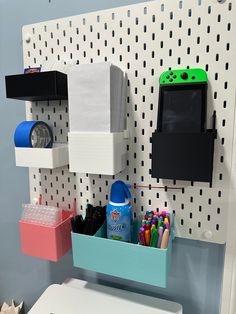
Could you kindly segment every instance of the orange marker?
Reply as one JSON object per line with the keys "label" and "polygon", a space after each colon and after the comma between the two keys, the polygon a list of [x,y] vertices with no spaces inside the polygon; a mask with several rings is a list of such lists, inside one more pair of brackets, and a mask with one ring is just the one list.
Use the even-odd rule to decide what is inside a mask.
{"label": "orange marker", "polygon": [[150,228],[149,230],[145,230],[145,244],[146,246],[150,246],[150,239],[151,235]]}

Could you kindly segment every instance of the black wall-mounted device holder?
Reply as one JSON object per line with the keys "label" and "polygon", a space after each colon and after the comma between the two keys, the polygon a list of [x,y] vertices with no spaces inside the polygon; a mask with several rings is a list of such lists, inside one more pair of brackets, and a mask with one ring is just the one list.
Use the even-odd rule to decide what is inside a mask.
{"label": "black wall-mounted device holder", "polygon": [[49,71],[45,72],[34,73],[5,76],[6,88],[6,94],[7,98],[11,98],[16,99],[30,101],[56,100],[68,99],[67,76],[66,74],[56,71]]}
{"label": "black wall-mounted device holder", "polygon": [[214,147],[214,141],[216,137],[215,123],[216,113],[213,113],[213,129],[206,130],[207,87],[207,76],[205,71],[201,69],[187,69],[185,70],[174,70],[165,72],[161,75],[160,80],[159,102],[158,113],[157,129],[152,136],[152,177],[160,179],[186,180],[212,183]]}

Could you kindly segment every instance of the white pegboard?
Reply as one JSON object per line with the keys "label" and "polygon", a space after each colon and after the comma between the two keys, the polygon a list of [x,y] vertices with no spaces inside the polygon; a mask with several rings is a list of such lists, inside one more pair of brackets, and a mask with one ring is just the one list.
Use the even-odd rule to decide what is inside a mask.
{"label": "white pegboard", "polygon": [[[44,203],[70,208],[76,198],[78,209],[84,210],[87,201],[97,205],[107,203],[110,184],[115,179],[119,178],[142,187],[132,189],[135,214],[154,208],[169,208],[175,212],[177,236],[220,243],[224,243],[226,238],[228,195],[230,179],[234,125],[235,91],[235,13],[235,0],[222,2],[194,0],[166,0],[151,2],[86,14],[25,26],[23,32],[24,67],[59,63],[70,64],[109,61],[126,71],[128,76],[127,99],[127,121],[129,132],[128,156],[127,169],[122,173],[114,177],[95,175],[85,175],[69,173],[67,167],[54,170],[30,169],[30,180],[31,200],[42,193]],[[200,67],[207,71],[209,80],[208,99],[208,115],[209,127],[211,113],[216,109],[217,119],[216,124],[218,135],[215,145],[213,184],[167,180],[159,181],[150,177],[151,162],[150,158],[151,148],[150,138],[156,127],[158,101],[158,81],[160,74],[167,69]],[[49,102],[27,103],[27,119],[33,118],[43,120],[53,127],[55,142],[66,142],[68,130],[68,101],[51,101]],[[206,230],[212,236],[208,240],[205,236]]]}

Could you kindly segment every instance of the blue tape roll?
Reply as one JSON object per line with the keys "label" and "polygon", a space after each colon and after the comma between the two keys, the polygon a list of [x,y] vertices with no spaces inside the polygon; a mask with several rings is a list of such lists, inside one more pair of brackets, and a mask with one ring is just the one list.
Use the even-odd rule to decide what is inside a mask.
{"label": "blue tape roll", "polygon": [[[51,148],[53,143],[53,136],[51,128],[44,122],[42,121],[24,121],[18,125],[15,131],[14,138],[14,142],[16,147],[30,147],[47,148]],[[35,134],[37,136],[34,136],[34,132]],[[40,132],[41,130],[41,134],[39,134]]]}

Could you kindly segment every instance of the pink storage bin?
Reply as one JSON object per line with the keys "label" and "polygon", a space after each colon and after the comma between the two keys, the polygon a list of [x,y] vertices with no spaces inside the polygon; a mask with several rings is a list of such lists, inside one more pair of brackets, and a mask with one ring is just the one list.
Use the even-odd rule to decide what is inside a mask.
{"label": "pink storage bin", "polygon": [[54,227],[47,226],[38,224],[29,223],[20,219],[20,231],[21,245],[22,253],[28,255],[52,261],[56,262],[71,249],[71,227],[70,218],[73,216],[71,212],[63,211],[63,215],[61,223]]}

